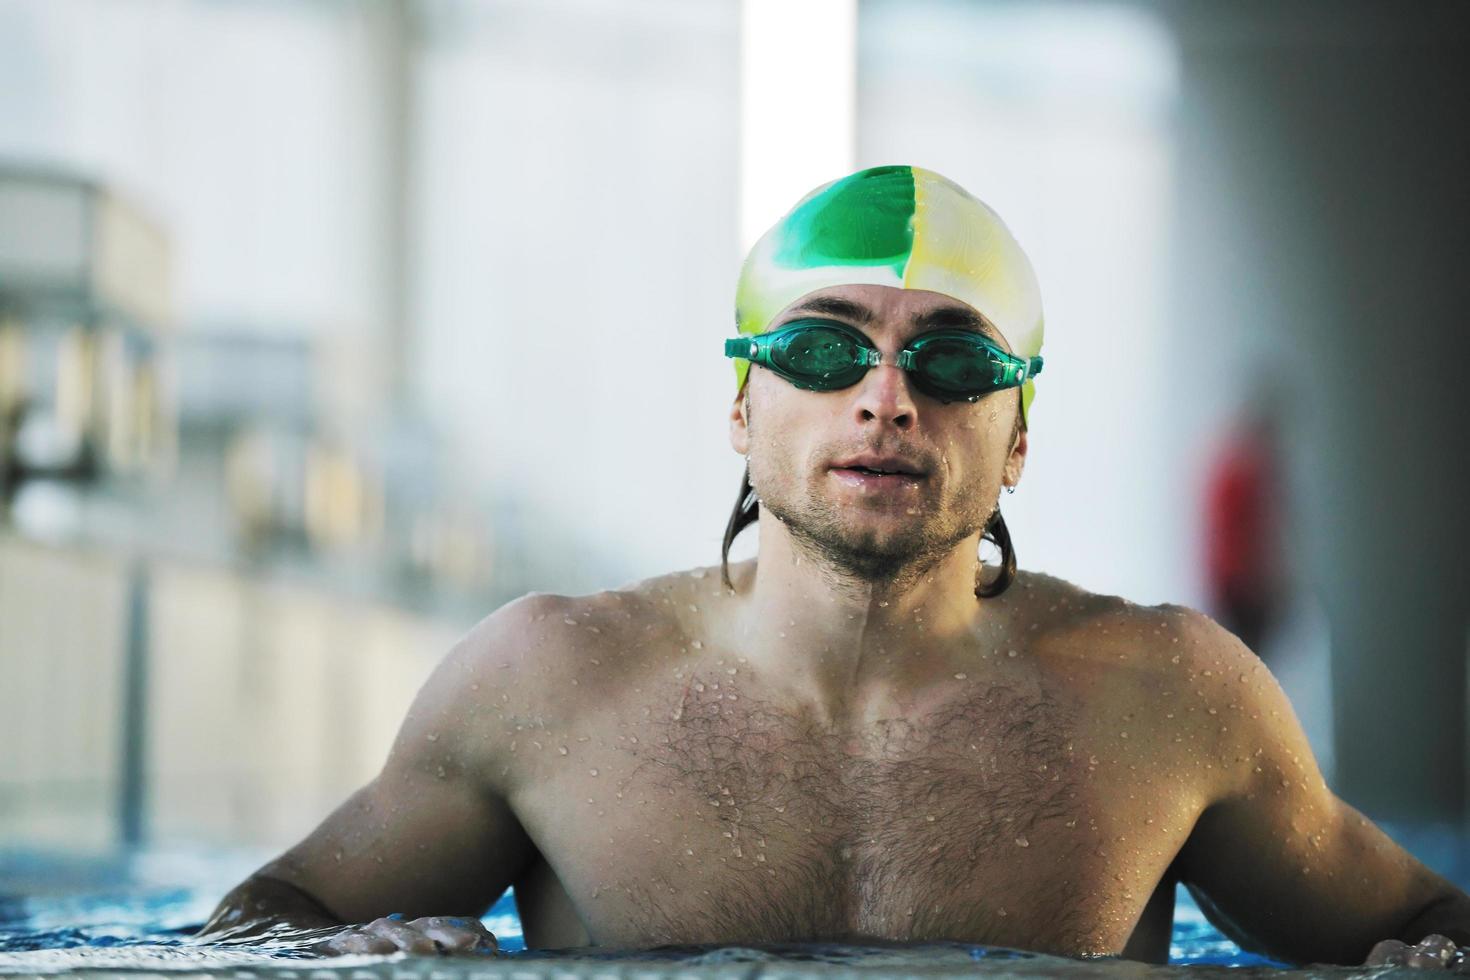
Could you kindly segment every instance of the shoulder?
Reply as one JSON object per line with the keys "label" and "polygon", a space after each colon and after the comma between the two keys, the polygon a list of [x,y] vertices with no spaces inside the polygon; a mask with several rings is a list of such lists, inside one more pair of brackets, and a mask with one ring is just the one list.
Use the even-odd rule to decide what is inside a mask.
{"label": "shoulder", "polygon": [[1251,674],[1265,670],[1257,657],[1242,642],[1201,611],[1175,604],[1141,605],[1117,595],[1094,593],[1056,577],[1033,572],[1017,578],[1023,594],[1018,600],[1015,615],[1043,644],[1072,656],[1092,659],[1158,680],[1212,679],[1233,670]]}
{"label": "shoulder", "polygon": [[637,675],[693,629],[705,605],[720,593],[718,570],[696,569],[648,578],[613,589],[582,595],[530,593],[502,606],[473,627],[445,660],[500,688],[510,682],[528,697],[541,689],[562,699],[571,699],[580,676],[595,666],[603,690],[621,676]]}
{"label": "shoulder", "polygon": [[660,598],[663,591],[653,582],[585,595],[531,593],[507,603],[477,622],[446,653],[414,699],[395,746],[394,759],[400,765],[421,765],[431,756],[434,769],[447,765],[446,758],[462,758],[464,768],[487,772],[519,771],[520,764],[510,757],[517,732],[528,729],[564,729],[588,725],[618,704],[621,691],[638,686],[666,645],[671,618]]}
{"label": "shoulder", "polygon": [[1224,776],[1248,760],[1271,730],[1291,727],[1296,723],[1279,685],[1260,659],[1234,635],[1199,610],[1174,604],[1140,605],[1118,596],[1093,593],[1056,578],[1032,574],[1018,614],[1040,624],[1034,633],[1039,651],[1057,674],[1086,689],[1089,703],[1101,710],[1122,711],[1153,733],[1155,746],[1178,743],[1196,757],[1206,753],[1217,760],[1214,776]]}

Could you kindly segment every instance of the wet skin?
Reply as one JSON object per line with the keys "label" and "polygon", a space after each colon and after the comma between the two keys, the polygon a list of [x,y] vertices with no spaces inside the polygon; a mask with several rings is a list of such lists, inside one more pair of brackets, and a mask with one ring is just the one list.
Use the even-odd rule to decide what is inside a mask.
{"label": "wet skin", "polygon": [[[759,560],[732,566],[732,590],[714,567],[666,576],[589,597],[525,596],[486,618],[448,655],[416,699],[383,772],[254,880],[295,885],[341,921],[479,913],[514,883],[530,946],[857,940],[960,940],[1071,954],[1166,960],[1176,881],[1193,888],[1213,920],[1247,945],[1290,961],[1358,963],[1380,939],[1416,941],[1433,930],[1470,942],[1466,897],[1400,849],[1325,786],[1286,698],[1257,657],[1205,616],[1179,607],[1142,607],[1027,571],[999,598],[974,598],[977,535],[1001,485],[1020,480],[1026,436],[1015,437],[1015,391],[995,393],[974,404],[940,405],[912,392],[898,369],[884,365],[845,392],[800,392],[759,369],[731,412],[732,442],[746,456],[763,503]],[[905,342],[944,298],[873,286],[823,291],[871,313],[863,328],[889,352]],[[925,470],[918,482],[874,485],[834,465],[867,450],[902,454]],[[221,920],[273,912],[248,882],[222,904]],[[864,579],[864,554],[901,558],[885,577]]]}

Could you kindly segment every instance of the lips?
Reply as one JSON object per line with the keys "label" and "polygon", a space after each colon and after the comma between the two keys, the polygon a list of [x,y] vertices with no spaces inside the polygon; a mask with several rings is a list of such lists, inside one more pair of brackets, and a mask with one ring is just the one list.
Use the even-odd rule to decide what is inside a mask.
{"label": "lips", "polygon": [[866,500],[891,499],[895,502],[910,501],[927,479],[927,470],[920,462],[897,455],[862,454],[832,463],[829,472],[836,483],[858,493]]}
{"label": "lips", "polygon": [[895,476],[913,479],[922,479],[928,474],[921,464],[903,457],[894,455],[862,454],[834,463],[831,469],[849,471],[869,476]]}

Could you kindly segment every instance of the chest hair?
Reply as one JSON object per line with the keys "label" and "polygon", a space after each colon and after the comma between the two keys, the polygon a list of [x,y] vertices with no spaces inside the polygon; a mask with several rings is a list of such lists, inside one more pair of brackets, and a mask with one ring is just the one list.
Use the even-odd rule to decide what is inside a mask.
{"label": "chest hair", "polygon": [[[1049,843],[1051,858],[1066,862],[1056,845],[1076,836],[1057,832],[1077,814],[1088,753],[1074,749],[1076,711],[1048,692],[1004,684],[971,682],[921,716],[888,718],[860,726],[832,726],[711,678],[693,678],[672,700],[678,703],[637,748],[634,776],[694,806],[715,829],[724,869],[718,902],[700,906],[698,916],[710,938],[779,941],[856,937],[998,941],[1019,927],[1028,907],[1047,909],[1046,921],[1029,924],[1056,932],[1073,928],[1063,882],[1024,876],[1029,899],[1015,892],[1016,867]],[[680,911],[666,900],[649,905],[649,916],[669,915],[671,922],[650,924],[653,934],[689,936],[689,923],[671,921]]]}

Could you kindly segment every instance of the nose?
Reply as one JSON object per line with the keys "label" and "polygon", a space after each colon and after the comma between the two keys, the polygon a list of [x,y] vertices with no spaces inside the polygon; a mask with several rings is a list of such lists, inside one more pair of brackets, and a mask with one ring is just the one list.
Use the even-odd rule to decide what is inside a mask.
{"label": "nose", "polygon": [[859,384],[853,407],[859,422],[865,425],[876,420],[881,426],[890,424],[903,431],[910,428],[916,423],[916,411],[912,392],[906,372],[885,359],[885,363],[871,369]]}

